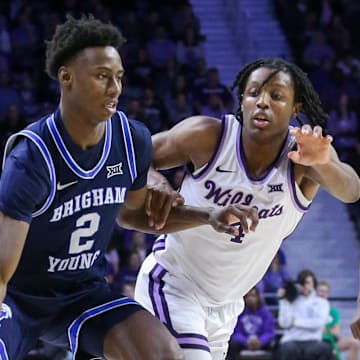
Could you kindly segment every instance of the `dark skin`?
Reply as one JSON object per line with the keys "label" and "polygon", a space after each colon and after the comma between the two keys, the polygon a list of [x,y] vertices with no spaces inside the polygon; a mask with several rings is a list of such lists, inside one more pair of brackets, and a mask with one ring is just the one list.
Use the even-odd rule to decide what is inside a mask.
{"label": "dark skin", "polygon": [[[281,71],[271,78],[265,85],[261,86],[274,70],[266,68],[258,68],[250,74],[244,93],[242,102],[243,114],[243,125],[242,138],[247,170],[252,177],[261,177],[275,160],[287,135],[290,118],[300,111],[302,104],[294,102],[294,92],[293,81],[290,74]],[[293,128],[290,133],[295,137],[298,147],[297,151],[289,151],[288,156],[295,164],[295,179],[303,193],[309,200],[313,199],[320,186],[324,187],[329,193],[345,202],[357,201],[360,191],[360,181],[354,170],[348,165],[340,161],[334,149],[331,145],[332,138],[328,136],[322,136],[322,127],[316,126],[312,129],[309,125],[305,125],[301,128]],[[192,163],[195,170],[209,162],[215,150],[221,129],[221,123],[219,119],[212,118],[205,116],[195,116],[184,120],[168,131],[153,135],[153,168],[158,169],[166,169]],[[157,179],[153,183],[167,180],[155,173],[151,173],[151,179]]]}
{"label": "dark skin", "polygon": [[[122,87],[121,81],[124,71],[119,53],[114,47],[108,46],[85,48],[58,69],[58,75],[61,91],[60,107],[61,117],[66,130],[74,143],[84,150],[98,143],[104,135],[105,123],[116,110],[117,100],[121,93]],[[249,219],[252,227],[256,228],[257,214],[254,209],[230,206],[219,211],[181,206],[173,207],[166,214],[167,219],[166,226],[161,212],[153,211],[150,221],[145,211],[146,200],[149,194],[148,188],[145,186],[139,190],[126,192],[125,203],[121,206],[117,220],[121,226],[146,232],[175,231],[205,224],[211,224],[216,230],[234,235],[238,235],[238,228],[229,225],[239,219],[245,223]],[[138,311],[108,331],[104,338],[104,356],[109,360],[138,360],[183,359],[182,351],[175,340],[159,320],[146,311]],[[0,282],[0,305],[4,299],[8,282],[15,271],[20,259],[30,225],[23,221],[18,221],[0,212]],[[172,204],[176,196],[165,196],[165,202]],[[157,195],[162,192],[155,190],[151,192],[156,202]],[[138,336],[147,333],[146,339]],[[182,202],[175,199],[175,206]]]}
{"label": "dark skin", "polygon": [[[80,52],[68,65],[61,66],[58,73],[61,86],[63,90],[60,103],[60,108],[62,119],[66,129],[74,143],[85,149],[98,143],[103,135],[105,128],[105,122],[116,110],[117,102],[122,90],[122,84],[121,82],[124,71],[121,59],[116,49],[112,47],[105,47],[103,48],[87,48]],[[88,104],[92,104],[91,108]]]}
{"label": "dark skin", "polygon": [[[304,104],[295,101],[294,82],[289,72],[280,71],[269,79],[274,70],[264,67],[260,67],[252,72],[247,81],[242,100],[243,129],[241,134],[247,172],[254,178],[258,178],[264,175],[277,157],[287,136],[290,119],[298,114]],[[301,191],[308,200],[312,200],[321,186],[329,193],[343,202],[356,202],[360,196],[360,180],[354,169],[347,164],[340,161],[338,156],[331,144],[332,140],[331,136],[323,136],[321,126],[315,126],[305,125],[300,128],[292,128],[289,133],[294,136],[297,146],[297,150],[289,151],[287,155],[294,164],[295,180]],[[152,164],[154,169],[150,173],[150,182],[154,188],[167,186],[168,192],[172,191],[165,178],[154,170],[167,169],[177,167],[191,163],[196,170],[208,163],[212,158],[215,151],[221,131],[221,120],[206,116],[195,116],[186,119],[169,130],[153,135],[153,159]],[[354,319],[353,332],[356,337],[360,338],[360,304],[359,309]],[[147,206],[148,213],[155,212],[155,203],[151,202]],[[169,204],[164,202],[164,214],[169,208]]]}

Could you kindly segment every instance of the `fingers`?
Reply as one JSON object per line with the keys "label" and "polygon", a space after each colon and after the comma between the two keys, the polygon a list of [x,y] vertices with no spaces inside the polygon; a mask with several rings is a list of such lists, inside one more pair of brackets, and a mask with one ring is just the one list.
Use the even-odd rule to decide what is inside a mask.
{"label": "fingers", "polygon": [[148,191],[147,197],[145,203],[145,210],[148,217],[148,225],[156,229],[157,230],[161,230],[165,225],[172,208],[184,204],[184,198],[178,193],[172,189],[166,189],[168,190],[151,188]]}
{"label": "fingers", "polygon": [[[255,231],[259,221],[258,216],[258,212],[256,208],[248,206],[242,205],[232,205],[227,207],[220,211],[219,221],[217,223],[215,228],[217,231],[224,232],[237,236],[239,233],[238,227],[240,222],[243,233],[249,233],[249,231]],[[222,217],[222,214],[224,214],[225,221],[221,221]]]}
{"label": "fingers", "polygon": [[301,128],[295,127],[290,129],[290,134],[294,136],[295,136],[296,140],[304,138],[308,136],[312,136],[316,138],[320,138],[324,140],[329,143],[331,143],[333,139],[332,136],[328,135],[327,134],[324,138],[323,135],[323,130],[321,126],[317,125],[313,128],[308,124],[304,124]]}
{"label": "fingers", "polygon": [[154,219],[154,226],[156,230],[159,230],[163,228],[165,224],[172,207],[173,197],[173,196],[163,192],[156,192],[156,193],[155,197],[154,195],[152,212]]}

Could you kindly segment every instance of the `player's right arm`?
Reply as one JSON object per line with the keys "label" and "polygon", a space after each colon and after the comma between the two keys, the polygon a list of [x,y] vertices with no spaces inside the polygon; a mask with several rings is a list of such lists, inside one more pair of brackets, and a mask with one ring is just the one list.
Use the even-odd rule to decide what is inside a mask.
{"label": "player's right arm", "polygon": [[5,298],[7,284],[15,271],[17,266],[25,243],[25,239],[30,225],[24,221],[16,220],[6,215],[2,212],[0,212],[0,286],[0,306]]}
{"label": "player's right arm", "polygon": [[152,160],[148,175],[149,194],[146,203],[146,212],[150,219],[153,213],[159,213],[159,205],[161,209],[162,218],[166,220],[172,206],[176,206],[183,203],[182,199],[172,188],[165,177],[158,171],[177,167],[190,164],[196,170],[209,162],[217,145],[221,130],[221,122],[219,119],[203,116],[193,116],[183,120],[169,130],[158,133],[152,136]]}
{"label": "player's right arm", "polygon": [[31,141],[22,138],[15,146],[7,158],[0,179],[0,303],[2,303],[6,294],[7,283],[15,272],[21,256],[27,234],[32,218],[32,214],[38,205],[42,203],[46,198],[49,191],[50,182],[45,163],[40,155],[39,151]]}
{"label": "player's right arm", "polygon": [[162,169],[168,169],[192,163],[196,171],[210,160],[217,144],[221,128],[221,122],[219,119],[203,116],[195,116],[184,119],[169,130],[152,135],[152,148],[153,152],[152,159],[152,167],[157,170]]}

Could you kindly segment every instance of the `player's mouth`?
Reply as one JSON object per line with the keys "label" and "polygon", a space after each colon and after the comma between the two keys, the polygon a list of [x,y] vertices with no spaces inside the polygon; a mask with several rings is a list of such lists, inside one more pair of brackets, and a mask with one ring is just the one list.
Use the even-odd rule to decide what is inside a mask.
{"label": "player's mouth", "polygon": [[270,123],[270,121],[266,115],[262,113],[257,113],[259,114],[254,114],[256,115],[252,117],[255,127],[263,129],[261,128],[263,128],[267,127]]}
{"label": "player's mouth", "polygon": [[109,112],[114,113],[116,112],[117,104],[117,102],[115,101],[110,101],[105,104],[105,110],[106,108]]}

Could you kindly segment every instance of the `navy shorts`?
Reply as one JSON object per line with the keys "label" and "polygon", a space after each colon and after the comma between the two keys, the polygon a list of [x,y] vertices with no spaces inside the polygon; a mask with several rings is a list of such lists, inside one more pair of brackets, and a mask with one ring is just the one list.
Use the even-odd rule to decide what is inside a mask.
{"label": "navy shorts", "polygon": [[60,297],[61,303],[58,296],[51,298],[41,298],[16,294],[9,292],[5,298],[0,314],[0,360],[21,360],[35,345],[39,338],[52,344],[70,349],[74,354],[79,350],[102,358],[104,338],[107,332],[116,324],[127,319],[132,313],[144,309],[134,300],[127,297],[117,297],[107,285],[102,284],[90,290],[83,290],[77,294],[72,293],[70,297]]}

